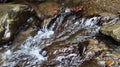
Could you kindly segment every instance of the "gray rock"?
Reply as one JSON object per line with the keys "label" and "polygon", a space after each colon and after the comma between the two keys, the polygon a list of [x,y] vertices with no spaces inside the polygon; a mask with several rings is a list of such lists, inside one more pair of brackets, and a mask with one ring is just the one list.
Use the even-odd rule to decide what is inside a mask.
{"label": "gray rock", "polygon": [[101,27],[100,31],[101,33],[106,35],[109,36],[110,36],[115,40],[119,42],[120,42],[120,24],[117,24],[113,25],[105,25]]}

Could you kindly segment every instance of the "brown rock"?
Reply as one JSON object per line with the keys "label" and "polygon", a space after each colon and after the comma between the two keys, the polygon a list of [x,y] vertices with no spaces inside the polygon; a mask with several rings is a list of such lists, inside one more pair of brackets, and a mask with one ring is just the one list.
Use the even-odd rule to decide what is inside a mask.
{"label": "brown rock", "polygon": [[80,3],[80,5],[84,6],[86,10],[85,10],[84,14],[87,16],[97,14],[106,12],[109,13],[116,14],[119,10],[120,12],[120,4],[119,0],[82,0]]}
{"label": "brown rock", "polygon": [[100,67],[102,66],[98,65],[96,60],[88,60],[86,61],[79,66],[80,67]]}
{"label": "brown rock", "polygon": [[48,16],[52,16],[56,14],[57,13],[58,5],[56,2],[44,2],[46,3],[42,3],[38,5],[39,11],[44,15]]}

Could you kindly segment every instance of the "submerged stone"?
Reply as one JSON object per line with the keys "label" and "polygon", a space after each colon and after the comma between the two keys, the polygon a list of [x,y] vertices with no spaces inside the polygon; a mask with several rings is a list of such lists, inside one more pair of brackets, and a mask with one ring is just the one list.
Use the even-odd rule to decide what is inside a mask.
{"label": "submerged stone", "polygon": [[1,11],[0,16],[0,41],[7,41],[11,39],[15,33],[19,30],[20,26],[24,24],[27,19],[28,19],[31,14],[31,11],[29,7],[25,5],[19,4],[3,4],[5,5],[0,5],[0,10],[1,8],[0,13]]}
{"label": "submerged stone", "polygon": [[120,24],[116,24],[114,25],[105,25],[101,27],[100,32],[106,35],[111,37],[115,40],[119,42],[120,42],[120,34],[119,36],[120,32]]}

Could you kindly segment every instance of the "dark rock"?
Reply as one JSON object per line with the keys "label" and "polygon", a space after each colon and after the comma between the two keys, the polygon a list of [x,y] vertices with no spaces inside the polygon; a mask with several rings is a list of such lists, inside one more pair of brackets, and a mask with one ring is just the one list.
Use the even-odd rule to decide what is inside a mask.
{"label": "dark rock", "polygon": [[98,61],[94,60],[88,60],[86,61],[79,66],[80,67],[102,67],[100,65],[96,63]]}
{"label": "dark rock", "polygon": [[3,41],[9,41],[14,35],[15,34],[16,34],[19,29],[21,25],[25,24],[25,23],[30,16],[31,15],[31,11],[29,7],[25,5],[17,4],[11,4],[5,5],[7,4],[3,5],[0,5],[2,9],[1,12],[2,12],[1,15],[0,27],[0,31],[1,35],[0,36],[1,36],[0,40]]}
{"label": "dark rock", "polygon": [[11,2],[14,0],[0,0],[0,3],[4,3]]}

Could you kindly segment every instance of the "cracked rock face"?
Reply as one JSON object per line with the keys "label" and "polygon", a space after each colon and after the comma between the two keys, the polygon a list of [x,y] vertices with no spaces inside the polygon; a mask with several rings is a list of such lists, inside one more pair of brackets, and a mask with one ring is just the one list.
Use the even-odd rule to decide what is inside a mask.
{"label": "cracked rock face", "polygon": [[9,41],[12,37],[13,39],[13,35],[19,30],[20,26],[24,24],[30,16],[31,14],[31,10],[28,6],[19,4],[3,4],[5,5],[0,5],[0,10],[1,8],[0,13],[1,11],[0,16],[0,41]]}

